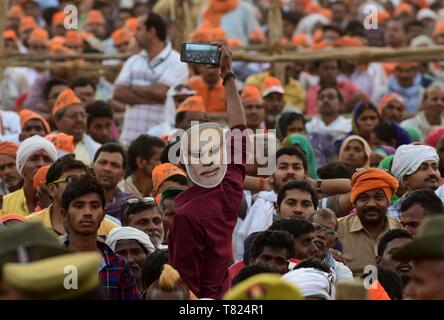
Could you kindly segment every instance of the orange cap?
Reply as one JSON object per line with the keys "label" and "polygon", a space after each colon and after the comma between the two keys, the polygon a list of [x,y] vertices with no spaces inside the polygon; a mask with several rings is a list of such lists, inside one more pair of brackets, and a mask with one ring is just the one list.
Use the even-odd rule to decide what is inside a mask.
{"label": "orange cap", "polygon": [[190,111],[199,112],[204,112],[206,111],[203,99],[201,96],[194,95],[196,96],[193,96],[189,97],[181,103],[176,111],[176,113],[185,112],[192,112]]}
{"label": "orange cap", "polygon": [[49,39],[49,37],[48,33],[45,29],[41,28],[35,28],[30,35],[29,40],[28,38],[28,43],[39,42],[43,42],[48,43]]}
{"label": "orange cap", "polygon": [[10,30],[6,30],[3,32],[3,36],[4,40],[8,40],[17,41],[17,36],[15,32],[16,31]]}
{"label": "orange cap", "polygon": [[83,34],[75,30],[68,30],[65,34],[65,44],[67,45],[78,46],[82,46],[83,44]]}
{"label": "orange cap", "polygon": [[229,48],[242,48],[244,46],[242,42],[243,41],[241,41],[237,39],[228,39],[227,43]]}
{"label": "orange cap", "polygon": [[72,89],[68,88],[64,90],[58,95],[58,96],[53,108],[52,112],[52,116],[54,117],[58,111],[62,110],[72,105],[79,104],[81,104],[81,100],[76,96]]}
{"label": "orange cap", "polygon": [[389,12],[385,10],[380,10],[382,11],[378,11],[377,16],[378,22],[382,24],[383,23],[384,23],[391,18],[390,14]]}
{"label": "orange cap", "polygon": [[52,142],[56,148],[57,151],[63,151],[69,153],[73,153],[74,151],[74,137],[61,132],[57,133],[55,133],[46,135],[45,138],[46,139]]}
{"label": "orange cap", "polygon": [[364,45],[363,41],[361,39],[354,37],[346,36],[344,36],[338,39],[333,43],[333,47],[363,47]]}
{"label": "orange cap", "polygon": [[13,5],[9,10],[7,14],[7,17],[12,18],[20,18],[24,16],[24,13],[22,9],[19,5]]}
{"label": "orange cap", "polygon": [[13,213],[10,213],[0,217],[0,222],[5,223],[9,221],[16,220],[16,221],[25,222],[26,218],[22,215]]}
{"label": "orange cap", "polygon": [[299,33],[301,34],[295,34],[297,35],[293,36],[292,41],[295,45],[299,47],[308,48],[310,47],[310,43],[308,39],[304,33]]}
{"label": "orange cap", "polygon": [[102,12],[99,10],[90,10],[86,19],[85,24],[86,25],[88,25],[92,23],[98,23],[106,25],[107,24]]}
{"label": "orange cap", "polygon": [[241,98],[242,102],[255,102],[262,103],[262,98],[260,90],[255,86],[251,85],[246,85],[243,89],[241,94]]}
{"label": "orange cap", "polygon": [[124,28],[131,32],[131,33],[135,33],[137,31],[138,19],[139,18],[133,17],[127,19],[124,24]]}
{"label": "orange cap", "polygon": [[262,96],[262,97],[266,97],[268,95],[272,93],[277,93],[284,94],[284,90],[282,84],[280,80],[272,76],[268,76],[264,81],[261,88]]}
{"label": "orange cap", "polygon": [[30,29],[34,29],[38,27],[38,26],[34,17],[30,16],[24,16],[23,18],[22,16],[20,23],[19,32],[22,33]]}
{"label": "orange cap", "polygon": [[423,8],[427,8],[429,7],[429,3],[428,0],[411,0],[411,2],[417,6],[417,7],[422,9]]}
{"label": "orange cap", "polygon": [[390,93],[392,94],[385,95],[382,97],[381,102],[378,107],[378,112],[381,113],[382,113],[383,109],[391,102],[395,100],[400,102],[404,107],[405,105],[405,101],[403,97],[396,93]]}
{"label": "orange cap", "polygon": [[265,43],[267,40],[266,36],[265,35],[260,28],[255,28],[249,35],[249,40],[252,41],[256,41],[261,43]]}
{"label": "orange cap", "polygon": [[114,45],[118,46],[123,43],[128,42],[131,40],[132,36],[131,32],[128,30],[123,28],[119,28],[114,31],[111,36],[114,42]]}
{"label": "orange cap", "polygon": [[400,69],[404,69],[418,67],[419,63],[415,62],[399,62],[395,64],[395,69],[400,68]]}
{"label": "orange cap", "polygon": [[406,14],[413,15],[414,13],[413,9],[411,5],[405,2],[402,2],[396,9],[394,13],[394,17],[398,17],[403,14]]}
{"label": "orange cap", "polygon": [[432,37],[435,37],[443,33],[444,33],[444,20],[441,20],[436,23],[434,30],[432,34]]}
{"label": "orange cap", "polygon": [[46,176],[48,171],[50,167],[49,165],[45,165],[47,166],[40,167],[36,172],[33,178],[33,188],[36,189],[41,186],[45,184],[46,184]]}
{"label": "orange cap", "polygon": [[0,142],[0,154],[11,156],[11,157],[16,158],[16,154],[18,149],[18,145],[14,143],[7,141],[3,141],[5,142]]}
{"label": "orange cap", "polygon": [[55,15],[52,16],[52,20],[51,22],[52,26],[55,26],[64,24],[64,21],[67,16],[68,15],[63,12],[59,11],[53,14]]}
{"label": "orange cap", "polygon": [[40,115],[36,113],[31,110],[27,109],[22,109],[19,113],[20,119],[20,123],[22,128],[24,127],[27,122],[33,119],[37,119],[37,120],[41,121],[46,131],[46,135],[47,134],[51,131],[48,122]]}
{"label": "orange cap", "polygon": [[154,168],[152,172],[152,176],[153,190],[156,191],[165,180],[172,176],[177,175],[185,176],[186,178],[186,174],[181,169],[174,165],[170,163],[164,163],[160,165],[159,165]]}

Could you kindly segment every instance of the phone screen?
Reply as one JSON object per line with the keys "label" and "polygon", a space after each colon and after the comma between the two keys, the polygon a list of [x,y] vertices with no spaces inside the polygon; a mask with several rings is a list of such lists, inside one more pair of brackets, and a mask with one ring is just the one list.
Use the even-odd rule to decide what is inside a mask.
{"label": "phone screen", "polygon": [[202,44],[183,43],[181,53],[181,61],[185,62],[201,64],[205,64],[218,65],[220,59],[219,54],[219,50],[218,46]]}

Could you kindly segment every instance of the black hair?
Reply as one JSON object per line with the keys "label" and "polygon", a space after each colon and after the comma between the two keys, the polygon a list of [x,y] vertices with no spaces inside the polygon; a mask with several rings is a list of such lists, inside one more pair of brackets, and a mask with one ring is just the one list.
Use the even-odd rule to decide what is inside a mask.
{"label": "black hair", "polygon": [[337,60],[315,60],[313,63],[316,70],[320,70],[319,69],[322,63],[327,62],[336,62],[336,63],[339,69],[339,61]]}
{"label": "black hair", "polygon": [[174,175],[173,175],[164,180],[165,181],[169,181],[174,182],[182,186],[185,186],[185,188],[188,184],[188,178],[185,176],[178,174]]}
{"label": "black hair", "polygon": [[314,225],[306,220],[302,218],[290,218],[286,219],[279,219],[274,221],[272,225],[267,230],[277,230],[286,231],[292,235],[294,239],[298,239],[302,235],[310,233],[315,231]]}
{"label": "black hair", "polygon": [[331,271],[329,267],[324,260],[322,260],[317,257],[313,256],[305,259],[298,263],[293,269],[293,270],[305,268],[313,268],[328,273],[332,272]]}
{"label": "black hair", "polygon": [[42,12],[42,17],[45,22],[46,27],[47,26],[51,26],[52,24],[52,19],[55,13],[59,11],[60,9],[56,7],[46,7]]}
{"label": "black hair", "polygon": [[250,260],[254,260],[261,255],[265,247],[277,248],[282,249],[286,249],[288,254],[287,258],[295,257],[295,241],[293,237],[290,233],[284,231],[278,230],[266,230],[258,234],[254,240],[251,247]]}
{"label": "black hair", "polygon": [[107,103],[103,101],[96,101],[86,106],[86,111],[88,115],[87,122],[88,127],[95,119],[100,118],[108,118],[113,119],[114,117],[113,112],[111,106]]}
{"label": "black hair", "polygon": [[147,288],[153,283],[158,280],[163,269],[163,265],[168,263],[168,251],[166,250],[157,249],[154,252],[147,256],[142,269],[142,280],[143,288]]}
{"label": "black hair", "polygon": [[[374,129],[373,131],[377,138],[382,141],[387,145],[391,145],[392,141],[393,140],[397,141],[396,136],[396,128],[393,122],[380,122]],[[397,147],[397,144],[394,146]]]}
{"label": "black hair", "polygon": [[402,20],[398,17],[393,17],[389,19],[388,20],[386,24],[387,25],[389,24],[387,23],[394,22],[399,22],[401,24],[402,28],[402,30],[405,32],[403,33],[407,33],[408,29],[407,31],[408,26],[407,28],[407,23],[404,23],[403,20]]}
{"label": "black hair", "polygon": [[186,113],[186,112],[187,111],[183,112],[176,113],[175,118],[175,124],[177,128],[177,124],[181,122],[182,122],[185,117]]}
{"label": "black hair", "polygon": [[365,29],[361,21],[359,20],[353,19],[355,20],[350,20],[347,24],[346,28],[345,29],[345,34],[349,36],[356,36],[366,38],[365,33]]}
{"label": "black hair", "polygon": [[358,101],[357,101],[355,105],[355,109],[360,106],[359,110],[358,111],[355,116],[356,118],[356,119],[366,110],[372,110],[377,116],[380,121],[381,119],[381,117],[375,105],[372,103],[368,101],[362,100]]}
{"label": "black hair", "polygon": [[248,235],[244,241],[244,247],[243,260],[245,264],[245,265],[249,265],[250,261],[251,247],[253,242],[256,237],[260,232],[258,231],[259,232],[254,232]]}
{"label": "black hair", "polygon": [[266,273],[276,273],[272,270],[264,266],[258,265],[247,265],[239,271],[237,275],[233,278],[232,283],[232,287],[239,283],[244,281],[256,275]]}
{"label": "black hair", "polygon": [[67,211],[71,202],[80,197],[88,194],[95,193],[99,195],[102,204],[102,208],[104,208],[106,203],[105,195],[104,191],[95,179],[89,176],[84,176],[74,180],[67,185],[65,190],[62,195],[62,208]]}
{"label": "black hair", "polygon": [[150,30],[148,29],[153,28],[156,30],[156,34],[160,41],[166,41],[167,35],[167,29],[166,25],[161,16],[153,12],[150,12],[147,17],[145,23],[146,30]]}
{"label": "black hair", "polygon": [[148,160],[152,157],[154,152],[153,149],[157,147],[158,148],[163,148],[165,145],[163,141],[156,137],[145,134],[141,134],[140,136],[131,142],[128,148],[128,164],[130,173],[135,172],[138,168],[137,161],[137,157],[141,157],[144,159]]}
{"label": "black hair", "polygon": [[296,26],[297,26],[299,22],[301,17],[299,15],[292,11],[287,11],[281,10],[282,14],[282,19],[283,21],[287,21]]}
{"label": "black hair", "polygon": [[277,205],[279,208],[286,195],[287,191],[295,189],[297,189],[310,194],[313,205],[315,210],[317,209],[318,203],[318,198],[316,193],[310,185],[305,181],[298,181],[294,180],[287,182],[284,186],[283,185],[279,191],[277,198]]}
{"label": "black hair", "polygon": [[77,77],[73,79],[70,84],[69,87],[73,90],[78,87],[82,87],[91,86],[95,92],[96,90],[96,84],[90,79],[92,78],[84,77]]}
{"label": "black hair", "polygon": [[157,204],[154,202],[145,202],[141,201],[133,204],[131,204],[125,203],[122,215],[121,220],[123,226],[127,226],[129,221],[129,217],[132,215],[137,214],[145,210],[150,209],[156,209],[160,216],[161,216],[160,210],[158,208]]}
{"label": "black hair", "polygon": [[340,91],[337,86],[328,85],[326,86],[322,86],[319,90],[317,96],[317,98],[318,100],[320,95],[324,90],[329,89],[333,89],[336,93],[339,101],[342,103],[344,102],[344,99],[341,92]]}
{"label": "black hair", "polygon": [[76,160],[72,154],[68,154],[60,158],[53,163],[49,168],[46,175],[46,184],[50,184],[60,178],[65,172],[73,170],[84,170],[86,175],[88,172],[88,168],[82,161]]}
{"label": "black hair", "polygon": [[332,162],[334,163],[329,163],[323,166],[318,168],[317,173],[320,179],[338,179],[340,178],[351,179],[353,172],[350,168],[341,162]]}
{"label": "black hair", "polygon": [[423,189],[412,192],[401,202],[400,212],[408,211],[413,205],[418,204],[424,209],[426,215],[438,215],[444,214],[444,206],[440,198],[436,194],[433,190],[427,189]]}
{"label": "black hair", "polygon": [[302,122],[304,128],[305,128],[306,120],[303,114],[294,112],[289,112],[288,115],[279,117],[278,122],[278,127],[281,131],[282,139],[286,137],[287,135],[288,126],[292,124],[293,122],[298,121]]}
{"label": "black hair", "polygon": [[62,79],[58,78],[52,78],[46,82],[43,88],[42,93],[43,97],[47,100],[49,96],[51,89],[55,86],[61,85],[65,85],[68,86],[68,83]]}
{"label": "black hair", "polygon": [[393,229],[384,234],[380,241],[378,245],[377,252],[378,256],[381,257],[383,256],[388,244],[389,243],[394,240],[400,238],[408,239],[412,239],[412,237],[410,233],[405,230],[401,229]]}
{"label": "black hair", "polygon": [[308,163],[305,155],[302,150],[293,146],[289,147],[284,147],[277,150],[276,155],[276,164],[280,157],[286,155],[291,156],[295,156],[301,160],[303,165],[304,171],[308,173]]}
{"label": "black hair", "polygon": [[162,164],[165,163],[175,163],[175,160],[177,160],[177,163],[180,157],[180,148],[177,149],[176,154],[176,159],[169,159],[169,152],[172,147],[176,144],[179,143],[180,145],[180,141],[178,138],[178,140],[171,142],[168,143],[164,148],[161,153],[160,160]]}
{"label": "black hair", "polygon": [[343,32],[337,27],[333,25],[324,25],[322,28],[322,29],[324,33],[324,35],[326,31],[330,30],[335,32],[340,36],[344,35],[343,34]]}
{"label": "black hair", "polygon": [[123,160],[122,167],[124,169],[126,168],[127,162],[127,156],[125,150],[121,144],[114,142],[108,142],[104,144],[96,151],[96,152],[93,159],[93,163],[95,163],[101,152],[116,153],[122,154],[121,155]]}

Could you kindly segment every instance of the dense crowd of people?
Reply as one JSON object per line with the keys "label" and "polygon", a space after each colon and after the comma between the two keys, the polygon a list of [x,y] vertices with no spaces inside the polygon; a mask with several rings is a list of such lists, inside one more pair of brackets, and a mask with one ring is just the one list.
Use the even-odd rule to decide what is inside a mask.
{"label": "dense crowd of people", "polygon": [[[240,0],[184,0],[180,14],[174,0],[10,0],[3,36],[5,54],[50,55],[77,54],[69,60],[81,65],[88,62],[82,53],[101,53],[109,56],[93,63],[120,66],[119,74],[76,72],[54,63],[4,67],[0,86],[0,299],[194,300],[203,299],[430,300],[444,300],[444,62],[371,62],[363,64],[350,60],[326,60],[285,63],[284,71],[276,64],[232,60],[231,51],[242,49],[253,55],[268,41],[272,27],[266,23],[272,1]],[[280,0],[283,32],[279,45],[301,52],[357,47],[421,48],[444,44],[444,2],[440,0]],[[187,42],[218,45],[220,65],[184,64],[172,43],[179,31],[187,35]],[[176,30],[176,16],[183,18],[183,30]]]}

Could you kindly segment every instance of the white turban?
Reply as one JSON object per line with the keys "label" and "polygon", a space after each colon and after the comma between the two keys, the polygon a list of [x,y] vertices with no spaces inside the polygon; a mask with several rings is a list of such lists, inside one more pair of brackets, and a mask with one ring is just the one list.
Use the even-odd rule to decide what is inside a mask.
{"label": "white turban", "polygon": [[292,284],[297,286],[302,292],[303,296],[306,298],[311,297],[315,297],[330,300],[334,297],[334,284],[330,281],[328,273],[322,271],[317,269],[311,268],[301,268],[289,272],[282,276],[282,279]]}
{"label": "white turban", "polygon": [[417,171],[420,166],[423,162],[433,160],[437,162],[439,161],[439,157],[436,151],[433,147],[424,145],[401,145],[395,152],[392,165],[391,172],[398,180],[402,185],[403,181],[403,176],[410,175]]}
{"label": "white turban", "polygon": [[17,151],[16,162],[16,167],[18,172],[22,177],[22,171],[26,163],[31,156],[36,152],[40,150],[46,151],[51,159],[52,159],[54,163],[57,159],[57,152],[55,147],[52,142],[38,135],[34,135],[20,143]]}
{"label": "white turban", "polygon": [[111,230],[106,239],[106,243],[114,252],[116,245],[117,241],[122,240],[135,240],[139,242],[145,249],[148,254],[149,254],[155,251],[155,248],[147,234],[139,230],[132,227],[118,227]]}

